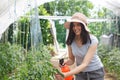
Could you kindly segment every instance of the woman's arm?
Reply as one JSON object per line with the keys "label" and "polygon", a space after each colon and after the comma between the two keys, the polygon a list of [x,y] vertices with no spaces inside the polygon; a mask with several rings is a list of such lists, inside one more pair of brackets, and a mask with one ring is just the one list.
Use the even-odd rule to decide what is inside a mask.
{"label": "woman's arm", "polygon": [[74,64],[75,60],[75,59],[72,52],[71,46],[68,46],[68,59],[69,60],[65,61],[65,65],[66,64],[70,66],[70,65]]}
{"label": "woman's arm", "polygon": [[81,72],[82,71],[88,66],[94,55],[97,48],[97,44],[93,44],[95,45],[91,45],[88,50],[86,55],[83,60],[82,64],[78,66],[69,72],[65,73],[64,74],[65,77],[72,75],[74,75]]}

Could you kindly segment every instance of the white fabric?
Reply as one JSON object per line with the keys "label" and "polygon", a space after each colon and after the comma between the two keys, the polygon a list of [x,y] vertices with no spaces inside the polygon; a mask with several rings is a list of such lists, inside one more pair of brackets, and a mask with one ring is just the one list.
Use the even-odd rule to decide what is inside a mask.
{"label": "white fabric", "polygon": [[112,11],[114,11],[112,12],[118,16],[120,16],[120,0],[88,0],[90,1],[95,5],[104,7]]}
{"label": "white fabric", "polygon": [[[26,5],[29,1],[33,9],[35,1],[37,1],[37,5],[40,5],[45,3],[46,2],[54,1],[56,0],[0,0],[0,37],[2,34],[8,27],[14,20],[15,22],[15,19],[19,19],[17,18],[25,14],[29,9],[28,7],[30,6]],[[113,11],[116,15],[120,15],[120,0],[88,0],[90,1],[96,5],[97,5],[101,6],[100,5],[109,9]],[[15,2],[16,1],[16,15],[14,11],[15,7],[14,9],[15,4],[14,4]]]}
{"label": "white fabric", "polygon": [[18,19],[19,19],[19,17],[23,15],[31,9],[34,8],[36,3],[38,4],[36,5],[41,5],[47,2],[53,1],[55,0],[0,0],[1,4],[0,2],[0,36],[2,36],[2,34],[8,27],[11,23]]}

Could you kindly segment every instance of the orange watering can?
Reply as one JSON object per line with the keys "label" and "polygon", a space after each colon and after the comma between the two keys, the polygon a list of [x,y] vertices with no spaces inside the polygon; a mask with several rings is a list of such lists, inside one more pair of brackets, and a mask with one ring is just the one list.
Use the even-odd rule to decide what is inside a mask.
{"label": "orange watering can", "polygon": [[[63,58],[59,60],[59,64],[62,65],[61,70],[63,73],[67,72],[71,71],[70,70],[69,66],[65,64],[63,66],[64,60]],[[67,76],[69,77],[65,77],[64,80],[73,80],[74,79],[73,76]]]}

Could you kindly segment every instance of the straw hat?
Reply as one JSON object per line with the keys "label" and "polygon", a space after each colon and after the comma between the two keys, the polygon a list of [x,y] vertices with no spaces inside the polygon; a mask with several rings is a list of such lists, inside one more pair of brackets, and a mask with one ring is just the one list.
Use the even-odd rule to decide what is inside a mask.
{"label": "straw hat", "polygon": [[72,22],[79,22],[83,24],[86,30],[86,31],[90,32],[90,31],[87,26],[87,18],[84,14],[80,13],[76,12],[78,13],[73,14],[72,18],[68,20],[66,20],[68,21],[64,23],[65,28],[68,29],[69,29],[71,21]]}

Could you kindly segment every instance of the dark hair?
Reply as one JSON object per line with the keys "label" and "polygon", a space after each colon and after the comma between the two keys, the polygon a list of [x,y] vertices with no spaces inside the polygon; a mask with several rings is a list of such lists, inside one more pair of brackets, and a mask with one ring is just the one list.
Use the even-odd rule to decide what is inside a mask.
{"label": "dark hair", "polygon": [[[80,37],[82,40],[82,44],[85,44],[89,41],[91,44],[91,41],[89,33],[85,28],[83,24],[81,23],[80,23],[82,31],[81,29],[81,32]],[[70,26],[68,37],[66,43],[67,45],[71,45],[71,44],[73,41],[75,37],[75,34],[73,30],[73,21],[72,23],[71,21]]]}

